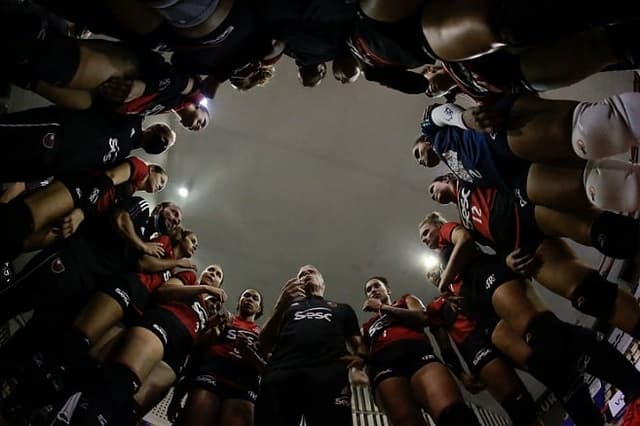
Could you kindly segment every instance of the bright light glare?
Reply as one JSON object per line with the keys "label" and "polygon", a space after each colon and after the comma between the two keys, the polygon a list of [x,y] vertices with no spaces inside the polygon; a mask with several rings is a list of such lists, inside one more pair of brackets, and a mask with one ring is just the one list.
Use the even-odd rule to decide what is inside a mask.
{"label": "bright light glare", "polygon": [[185,187],[180,187],[178,190],[179,197],[180,196],[184,198],[188,197],[189,193],[189,190]]}
{"label": "bright light glare", "polygon": [[439,258],[437,256],[428,253],[423,255],[422,260],[422,261],[424,265],[427,270],[431,270],[438,266],[439,262]]}
{"label": "bright light glare", "polygon": [[204,97],[200,100],[199,105],[206,107],[204,108],[208,108],[208,99],[205,97]]}

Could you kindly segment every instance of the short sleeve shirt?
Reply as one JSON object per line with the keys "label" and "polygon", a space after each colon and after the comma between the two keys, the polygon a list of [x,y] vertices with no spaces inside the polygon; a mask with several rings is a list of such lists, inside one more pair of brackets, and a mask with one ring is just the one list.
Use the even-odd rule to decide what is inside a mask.
{"label": "short sleeve shirt", "polygon": [[294,301],[285,312],[280,331],[267,369],[294,369],[333,363],[341,357],[348,354],[345,339],[360,335],[359,324],[355,313],[349,305],[333,302],[317,296],[312,296]]}

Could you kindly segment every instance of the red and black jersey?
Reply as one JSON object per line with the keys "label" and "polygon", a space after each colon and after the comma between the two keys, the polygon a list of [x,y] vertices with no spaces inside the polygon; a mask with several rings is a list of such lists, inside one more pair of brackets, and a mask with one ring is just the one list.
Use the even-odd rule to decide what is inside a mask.
{"label": "red and black jersey", "polygon": [[453,231],[458,227],[461,226],[460,223],[454,222],[447,222],[441,226],[438,237],[438,250],[441,251],[446,247],[453,243],[452,238]]}
{"label": "red and black jersey", "polygon": [[[494,188],[480,188],[459,180],[456,194],[457,204],[462,225],[484,244],[490,245],[501,251],[510,251],[521,246],[522,216],[524,209],[520,209],[517,204],[517,200],[512,195],[504,193]],[[525,226],[531,226],[528,222]],[[530,205],[525,207],[534,208]]]}
{"label": "red and black jersey", "polygon": [[236,338],[241,335],[247,338],[251,345],[257,350],[257,345],[259,336],[261,329],[258,325],[253,322],[245,321],[237,316],[235,316],[231,325],[224,328],[221,333],[218,339],[210,346],[209,351],[210,355],[217,357],[221,357],[236,360],[240,362],[244,362],[242,355],[238,350],[235,345]]}
{"label": "red and black jersey", "polygon": [[[208,322],[212,312],[209,308],[206,302],[206,295],[201,294],[188,301],[173,301],[164,303],[160,305],[161,308],[171,312],[174,316],[178,318],[188,331],[193,339],[199,333],[203,332],[207,327]],[[199,285],[196,275],[193,271],[180,271],[172,276],[182,281],[185,286]]]}
{"label": "red and black jersey", "polygon": [[[139,280],[147,289],[150,293],[154,291],[174,274],[174,268],[160,272],[146,273],[138,273],[137,276]],[[163,259],[175,259],[175,256],[171,242],[169,237],[165,235],[162,235],[150,241],[156,242],[161,244],[164,251]]]}
{"label": "red and black jersey", "polygon": [[451,303],[446,296],[442,295],[436,299],[427,306],[427,312],[430,324],[445,329],[453,339],[456,344],[460,344],[476,329],[476,322],[463,313],[463,309],[456,303]]}
{"label": "red and black jersey", "polygon": [[[388,344],[403,340],[416,340],[429,342],[423,328],[401,324],[394,320],[387,313],[380,315],[379,312],[362,325],[363,338],[371,354],[379,351]],[[401,297],[390,306],[404,309],[408,309],[406,298],[410,295],[406,294]]]}
{"label": "red and black jersey", "polygon": [[143,160],[137,157],[130,157],[125,161],[129,163],[131,171],[129,180],[126,182],[111,188],[104,192],[96,204],[96,208],[95,209],[97,214],[102,214],[119,201],[131,196],[135,192],[142,189],[144,182],[149,175],[149,165]]}
{"label": "red and black jersey", "polygon": [[438,237],[438,252],[439,250],[442,265],[446,265],[448,262],[452,252],[454,244],[452,238],[453,233],[456,228],[462,226],[459,222],[447,222],[441,226]]}

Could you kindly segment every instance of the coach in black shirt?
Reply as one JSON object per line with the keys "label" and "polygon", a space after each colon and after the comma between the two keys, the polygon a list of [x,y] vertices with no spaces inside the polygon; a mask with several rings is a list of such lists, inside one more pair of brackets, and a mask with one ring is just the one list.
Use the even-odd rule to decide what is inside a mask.
{"label": "coach in black shirt", "polygon": [[[256,406],[256,425],[298,426],[303,415],[308,426],[340,426],[352,424],[351,395],[348,374],[348,367],[362,367],[364,350],[356,314],[350,306],[323,299],[325,286],[323,277],[315,267],[307,265],[300,268],[296,278],[289,280],[285,285],[271,317],[265,325],[260,337],[261,351],[272,354],[263,375],[261,389]],[[355,355],[349,354],[348,345]]]}

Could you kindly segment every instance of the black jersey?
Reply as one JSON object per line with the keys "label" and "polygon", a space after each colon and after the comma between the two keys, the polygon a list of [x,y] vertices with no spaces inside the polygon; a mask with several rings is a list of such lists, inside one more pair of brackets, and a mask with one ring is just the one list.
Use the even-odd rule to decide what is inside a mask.
{"label": "black jersey", "polygon": [[101,109],[95,108],[83,111],[69,110],[52,106],[32,109],[0,116],[0,137],[4,142],[0,159],[0,177],[5,179],[30,180],[94,170],[123,161],[133,149],[140,147],[142,131],[142,117],[120,115]]}
{"label": "black jersey", "polygon": [[104,214],[100,216],[88,218],[79,230],[80,233],[101,247],[117,263],[122,263],[125,267],[133,261],[137,259],[138,254],[134,252],[124,241],[120,235],[114,230],[111,224],[112,216],[117,210],[125,211],[129,215],[138,236],[144,241],[149,241],[156,230],[150,220],[150,207],[148,201],[141,197],[133,196],[119,201]]}
{"label": "black jersey", "polygon": [[271,358],[268,365],[268,370],[281,369],[295,369],[332,363],[342,356],[348,354],[345,341],[348,337],[360,335],[359,324],[355,313],[349,305],[333,302],[317,296],[311,296],[293,302],[284,315],[279,335]]}
{"label": "black jersey", "polygon": [[123,161],[132,150],[140,147],[142,131],[142,118],[135,116],[124,116],[105,111],[101,109],[91,109],[84,111],[61,111],[62,115],[62,139],[58,153],[59,164],[58,168],[62,172],[71,171],[79,169],[93,169],[105,165]]}

